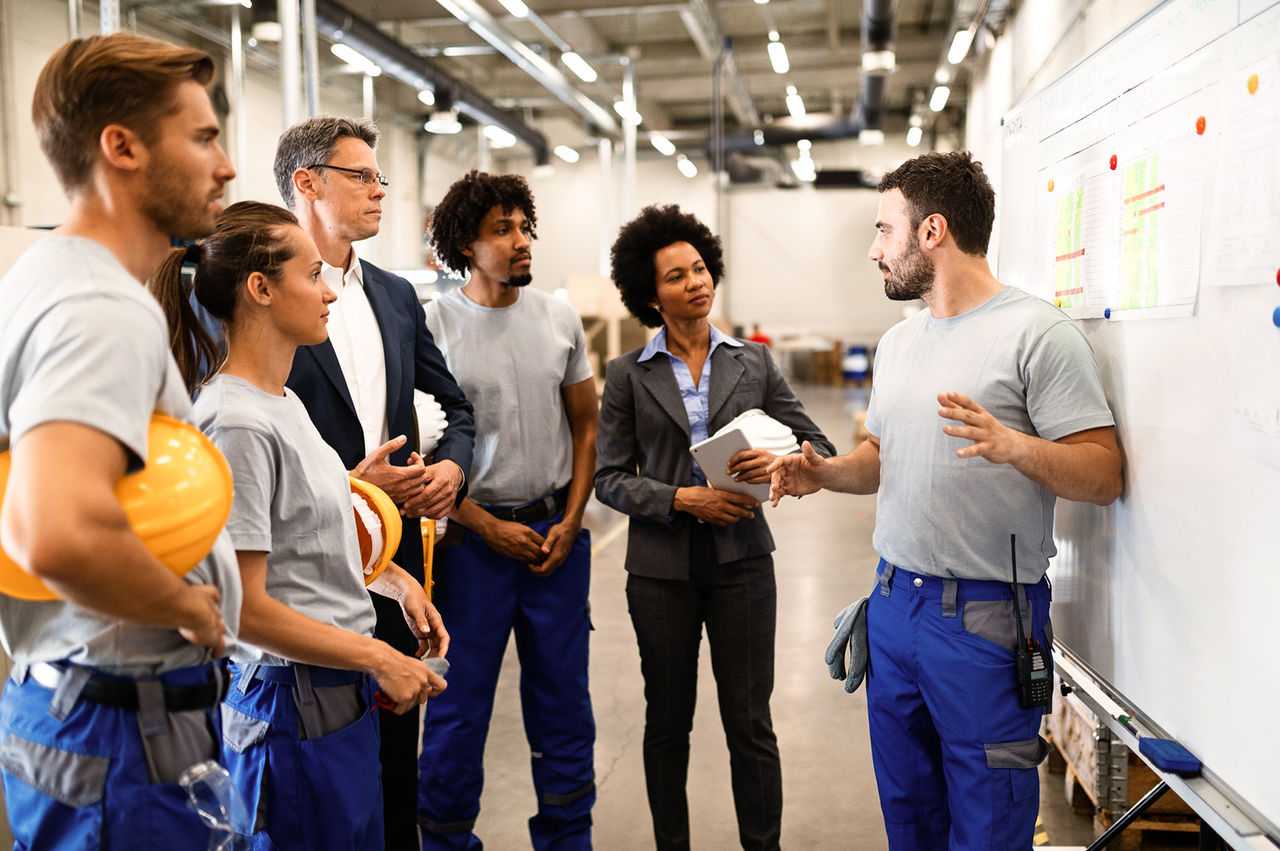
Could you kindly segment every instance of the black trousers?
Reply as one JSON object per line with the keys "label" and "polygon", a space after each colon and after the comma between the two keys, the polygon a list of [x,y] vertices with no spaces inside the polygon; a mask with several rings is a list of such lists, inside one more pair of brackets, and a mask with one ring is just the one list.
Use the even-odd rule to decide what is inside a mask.
{"label": "black trousers", "polygon": [[[380,748],[384,810],[385,844],[386,851],[417,851],[420,847],[416,817],[418,772],[417,757],[421,714],[420,707],[415,707],[401,715],[379,708]],[[417,640],[409,630],[399,604],[393,600],[371,593],[377,617],[375,635],[403,652],[411,654],[417,650]]]}
{"label": "black trousers", "polygon": [[699,648],[704,624],[708,638],[722,721],[729,750],[733,794],[741,844],[744,849],[779,849],[782,796],[780,761],[769,706],[774,679],[774,650],[776,619],[776,587],[771,556],[718,564],[709,528],[697,527],[693,534],[690,580],[665,580],[629,575],[627,585],[628,606],[637,637],[645,686],[646,718],[643,748],[647,790],[658,850],[687,849],[690,845],[688,807],[686,793],[690,733],[695,709]]}

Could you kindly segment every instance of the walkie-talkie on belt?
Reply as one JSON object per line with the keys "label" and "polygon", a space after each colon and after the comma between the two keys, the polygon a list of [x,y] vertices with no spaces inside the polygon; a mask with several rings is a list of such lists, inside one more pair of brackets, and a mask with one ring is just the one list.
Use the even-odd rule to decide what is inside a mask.
{"label": "walkie-talkie on belt", "polygon": [[1015,652],[1015,667],[1019,701],[1024,709],[1051,706],[1052,682],[1047,651],[1035,638],[1024,634],[1020,610],[1016,568],[1016,535],[1011,534],[1012,587],[1017,641]]}

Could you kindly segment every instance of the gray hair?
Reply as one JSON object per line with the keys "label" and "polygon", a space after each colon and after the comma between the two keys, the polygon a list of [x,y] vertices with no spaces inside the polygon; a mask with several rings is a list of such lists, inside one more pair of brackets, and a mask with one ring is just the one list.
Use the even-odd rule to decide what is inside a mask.
{"label": "gray hair", "polygon": [[295,205],[293,175],[297,169],[328,161],[339,139],[352,137],[365,142],[372,149],[376,149],[380,134],[375,124],[367,119],[324,115],[319,115],[294,125],[284,131],[279,140],[274,162],[274,176],[283,201],[292,210]]}

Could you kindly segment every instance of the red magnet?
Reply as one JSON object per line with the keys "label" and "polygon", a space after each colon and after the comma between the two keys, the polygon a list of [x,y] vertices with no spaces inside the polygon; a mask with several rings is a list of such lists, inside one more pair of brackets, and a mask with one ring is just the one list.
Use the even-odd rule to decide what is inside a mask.
{"label": "red magnet", "polygon": [[1277,284],[1280,285],[1280,269],[1278,269],[1277,272],[1276,276]]}
{"label": "red magnet", "polygon": [[1049,179],[1047,185],[1047,189],[1051,194],[1054,190],[1054,179]]}
{"label": "red magnet", "polygon": [[1111,155],[1109,162],[1109,166],[1111,170],[1116,170],[1118,161],[1116,155]]}
{"label": "red magnet", "polygon": [[1249,76],[1247,83],[1248,92],[1252,95],[1256,93],[1259,81],[1258,76],[1255,72]]}
{"label": "red magnet", "polygon": [[1201,116],[1197,118],[1195,126],[1198,135],[1203,135],[1206,128],[1206,120],[1204,116]]}

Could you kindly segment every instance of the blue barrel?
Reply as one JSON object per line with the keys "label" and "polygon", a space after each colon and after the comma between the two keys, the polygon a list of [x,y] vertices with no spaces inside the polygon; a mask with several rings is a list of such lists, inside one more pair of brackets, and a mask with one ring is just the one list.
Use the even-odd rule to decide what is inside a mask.
{"label": "blue barrel", "polygon": [[868,379],[870,368],[870,359],[868,347],[859,345],[852,345],[847,347],[842,360],[842,370],[843,378],[847,381],[863,382]]}

